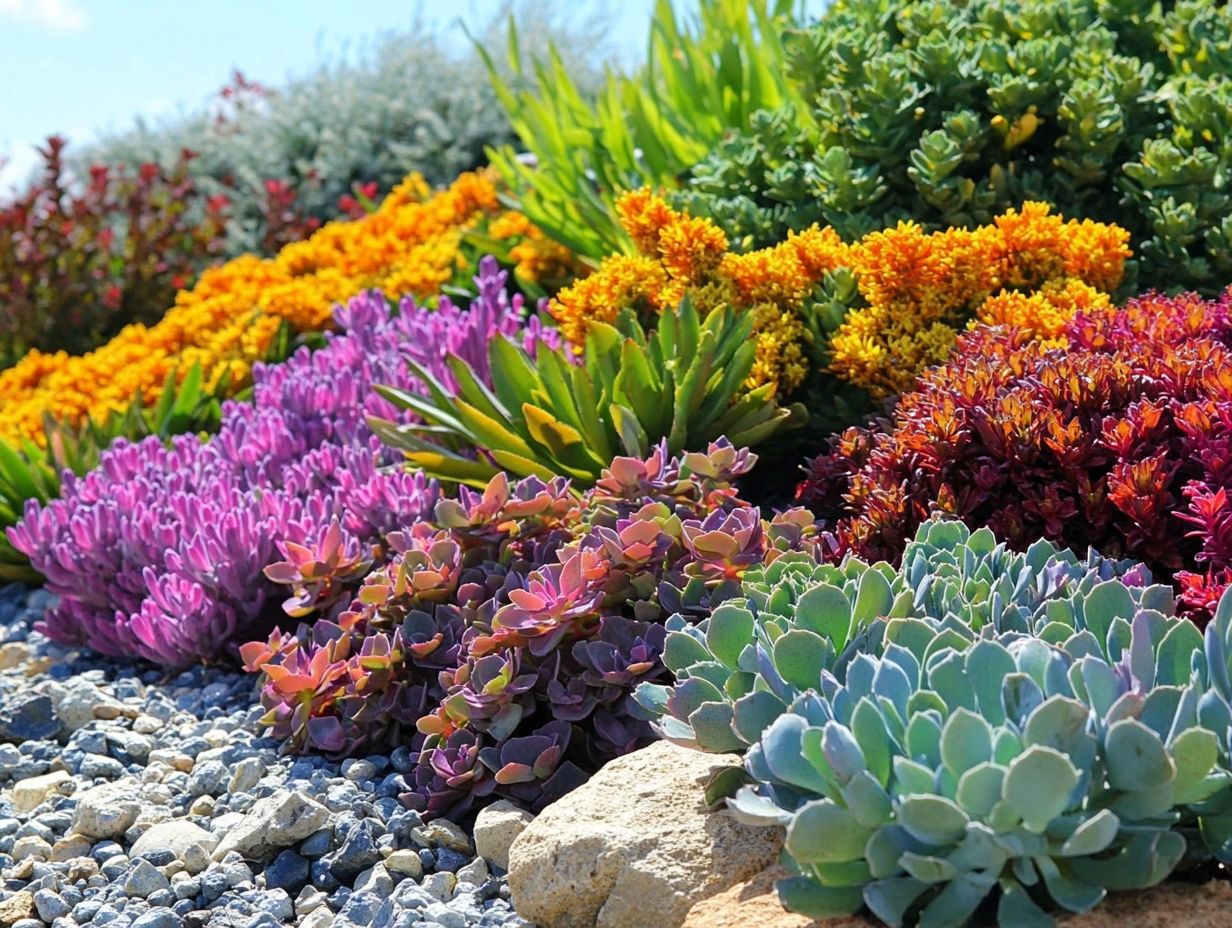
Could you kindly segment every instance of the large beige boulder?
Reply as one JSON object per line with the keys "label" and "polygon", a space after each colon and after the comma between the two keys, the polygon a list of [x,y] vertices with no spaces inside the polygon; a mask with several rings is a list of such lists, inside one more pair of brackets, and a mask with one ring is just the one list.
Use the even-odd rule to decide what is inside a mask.
{"label": "large beige boulder", "polygon": [[[1205,884],[1169,883],[1146,891],[1112,894],[1093,911],[1084,915],[1060,917],[1059,922],[1067,928],[1232,928],[1232,885],[1225,881],[1214,881]],[[752,878],[696,904],[685,919],[684,928],[867,928],[880,923],[861,914],[853,917],[816,920],[788,912],[782,907],[774,890],[774,882],[787,875],[780,867],[772,866]]]}
{"label": "large beige boulder", "polygon": [[725,811],[707,809],[702,787],[716,769],[739,762],[733,755],[706,755],[661,742],[610,763],[584,785],[547,808],[512,842],[508,881],[517,913],[535,924],[561,928],[679,928],[692,905],[760,872],[776,858],[782,839],[777,829],[748,827],[737,822]]}

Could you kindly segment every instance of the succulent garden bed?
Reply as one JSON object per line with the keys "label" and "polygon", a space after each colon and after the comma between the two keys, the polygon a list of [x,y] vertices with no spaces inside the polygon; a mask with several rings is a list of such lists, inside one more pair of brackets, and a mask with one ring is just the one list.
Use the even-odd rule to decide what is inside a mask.
{"label": "succulent garden bed", "polygon": [[[310,85],[219,121],[200,160],[138,135],[153,161],[87,171],[77,192],[57,141],[45,179],[0,212],[0,436],[0,777],[0,928],[590,928],[716,928],[722,926],[957,928],[1232,924],[1232,221],[1228,217],[1232,7],[1210,3],[845,0],[815,19],[785,0],[710,0],[683,23],[667,1],[656,6],[644,67],[603,81],[558,52],[528,67],[515,31],[499,65],[481,41],[470,66],[504,111],[492,128],[439,98],[344,157],[281,137],[278,120],[309,107]],[[268,178],[265,202],[222,203],[246,132],[269,165],[341,165],[330,177]],[[174,241],[165,265],[140,263],[149,243]],[[369,79],[345,68],[329,79],[353,89]],[[267,93],[239,78],[227,95]]]}

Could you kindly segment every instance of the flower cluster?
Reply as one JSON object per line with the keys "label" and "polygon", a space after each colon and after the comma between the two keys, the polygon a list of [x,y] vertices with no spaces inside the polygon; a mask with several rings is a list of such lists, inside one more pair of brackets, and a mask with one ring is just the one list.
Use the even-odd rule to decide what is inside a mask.
{"label": "flower cluster", "polygon": [[190,283],[200,269],[221,252],[228,217],[226,198],[205,196],[190,176],[193,153],[184,150],[167,170],[148,162],[130,169],[94,164],[77,184],[64,166],[65,139],[53,135],[39,152],[43,162],[41,178],[9,203],[0,204],[0,369],[17,362],[27,351],[86,350],[105,341],[129,323],[151,321],[161,315],[178,290]]}
{"label": "flower cluster", "polygon": [[750,379],[753,384],[776,383],[785,394],[801,384],[808,372],[804,348],[806,329],[800,317],[802,306],[826,272],[845,263],[847,249],[832,231],[812,228],[772,248],[746,255],[729,252],[726,236],[711,222],[671,209],[663,199],[645,190],[624,194],[616,203],[621,223],[637,247],[637,255],[614,255],[604,259],[595,273],[559,293],[550,307],[568,340],[580,345],[591,321],[612,322],[624,308],[650,316],[674,307],[688,294],[703,314],[728,304],[756,316],[757,359]]}
{"label": "flower cluster", "polygon": [[173,307],[157,325],[131,325],[105,346],[82,356],[31,352],[17,366],[0,375],[0,440],[42,439],[45,414],[74,425],[126,408],[136,396],[153,403],[170,373],[182,378],[195,365],[200,365],[211,388],[223,383],[236,390],[248,382],[252,365],[266,357],[283,325],[297,331],[315,331],[330,325],[332,306],[372,287],[394,300],[406,294],[427,300],[467,267],[461,252],[463,232],[501,212],[492,179],[486,174],[463,174],[445,191],[432,194],[422,179],[413,175],[384,199],[379,209],[357,220],[330,222],[304,241],[287,246],[269,260],[247,254],[206,272],[193,289],[180,292]]}
{"label": "flower cluster", "polygon": [[981,328],[963,337],[951,362],[921,377],[919,389],[902,397],[892,421],[877,430],[852,429],[839,438],[831,454],[817,458],[797,497],[835,522],[839,546],[865,557],[896,557],[917,526],[932,511],[952,512],[971,525],[986,525],[1020,549],[1043,537],[1081,551],[1091,546],[1107,556],[1133,556],[1179,586],[1181,603],[1198,622],[1205,621],[1232,576],[1232,393],[1232,292],[1216,301],[1147,295],[1119,309],[1079,313],[1065,326],[1057,349],[1035,341],[1023,329]]}
{"label": "flower cluster", "polygon": [[648,315],[663,312],[689,294],[704,312],[728,304],[755,315],[758,352],[752,382],[774,382],[786,393],[801,385],[808,372],[808,342],[827,335],[812,320],[820,284],[840,268],[854,274],[855,286],[844,320],[817,354],[839,378],[882,396],[907,390],[926,366],[944,361],[960,331],[971,322],[1013,323],[1051,340],[1076,311],[1109,305],[1107,294],[1119,287],[1128,252],[1128,233],[1113,225],[1063,220],[1043,204],[1027,203],[1020,212],[1011,209],[987,226],[930,233],[910,222],[868,236],[847,246],[832,229],[809,228],[774,246],[742,254],[728,251],[728,240],[712,222],[672,209],[663,199],[643,190],[625,195],[616,203],[624,227],[638,249],[637,255],[615,255],[605,259],[594,274],[561,291],[550,307],[568,338],[579,343],[591,321],[609,322],[625,307]]}
{"label": "flower cluster", "polygon": [[1010,209],[989,225],[970,230],[955,228],[930,234],[911,221],[867,236],[851,249],[850,264],[867,307],[851,311],[831,340],[832,369],[840,378],[869,389],[877,397],[909,390],[920,371],[947,358],[960,331],[971,322],[1013,323],[1040,339],[1055,339],[1066,321],[1078,310],[1110,305],[1106,295],[1118,288],[1128,254],[1128,233],[1115,225],[1062,220],[1044,204],[1027,202],[1020,212]]}
{"label": "flower cluster", "polygon": [[410,743],[417,758],[405,803],[428,814],[460,814],[477,802],[503,796],[537,808],[576,785],[603,762],[649,741],[648,715],[630,699],[637,683],[662,678],[663,619],[673,612],[701,614],[736,591],[744,571],[790,550],[811,550],[815,537],[812,518],[798,509],[767,520],[737,496],[732,482],[751,468],[757,457],[720,439],[702,451],[670,459],[662,443],[648,459],[616,458],[597,485],[580,497],[562,477],[545,482],[533,476],[514,483],[500,473],[480,493],[463,487],[456,498],[441,498],[431,516],[408,521],[387,539],[392,558],[368,574],[349,603],[336,592],[354,578],[355,556],[293,550],[267,573],[291,587],[290,614],[319,613],[293,636],[278,631],[241,649],[247,667],[265,674],[262,699],[273,734],[297,748],[342,754],[375,744]]}
{"label": "flower cluster", "polygon": [[327,334],[327,346],[313,353],[302,348],[283,365],[255,367],[253,403],[227,403],[220,432],[208,441],[185,435],[166,445],[157,438],[115,445],[87,477],[66,479],[61,498],[44,505],[28,502],[24,519],[7,533],[60,598],[42,626],[50,637],[113,655],[140,657],[175,666],[220,655],[238,640],[263,632],[278,613],[275,586],[261,572],[289,551],[322,550],[324,559],[370,561],[382,535],[430,512],[439,492],[423,475],[383,466],[394,462],[364,421],[369,414],[406,421],[405,415],[371,391],[375,383],[395,384],[407,391],[422,388],[407,371],[410,360],[446,382],[452,375],[442,360],[445,351],[472,359],[477,375],[484,376],[487,342],[498,334],[522,334],[528,344],[558,340],[534,321],[524,326],[522,299],[505,295],[506,274],[489,258],[481,263],[477,297],[466,312],[443,297],[437,310],[423,309],[407,298],[394,316],[380,292],[366,292],[335,312],[343,334]]}

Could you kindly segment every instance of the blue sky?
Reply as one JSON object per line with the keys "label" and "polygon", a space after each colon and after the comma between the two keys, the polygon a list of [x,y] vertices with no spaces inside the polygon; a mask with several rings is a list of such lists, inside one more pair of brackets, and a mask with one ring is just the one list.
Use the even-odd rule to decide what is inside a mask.
{"label": "blue sky", "polygon": [[[406,31],[418,20],[465,41],[456,20],[478,25],[488,22],[504,8],[502,0],[362,0],[352,3],[341,0],[0,0],[0,133],[0,155],[11,159],[0,175],[0,192],[26,177],[35,159],[30,147],[54,132],[80,142],[101,131],[125,129],[138,114],[156,119],[201,106],[225,83],[234,67],[260,82],[276,85],[288,76],[310,71],[314,63],[354,52],[367,38],[388,30]],[[654,0],[572,0],[566,8],[585,16],[599,13],[610,25],[608,36],[613,48],[631,60],[640,54]]]}

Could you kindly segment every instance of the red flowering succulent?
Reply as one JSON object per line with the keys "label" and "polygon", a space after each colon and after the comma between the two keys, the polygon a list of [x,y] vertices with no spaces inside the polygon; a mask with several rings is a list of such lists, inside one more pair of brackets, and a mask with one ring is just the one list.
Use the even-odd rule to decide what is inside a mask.
{"label": "red flowering succulent", "polygon": [[867,558],[896,557],[921,521],[937,510],[955,513],[972,526],[987,525],[1017,548],[1041,536],[1081,552],[1091,546],[1107,556],[1139,558],[1158,576],[1175,580],[1186,611],[1203,623],[1232,575],[1232,305],[1232,289],[1217,300],[1146,295],[1119,309],[1077,315],[1065,329],[1066,346],[1050,349],[1013,330],[981,329],[965,337],[950,362],[922,376],[918,390],[902,397],[892,419],[870,430],[852,429],[838,438],[832,452],[815,460],[797,496],[834,524],[837,551],[852,550]]}

